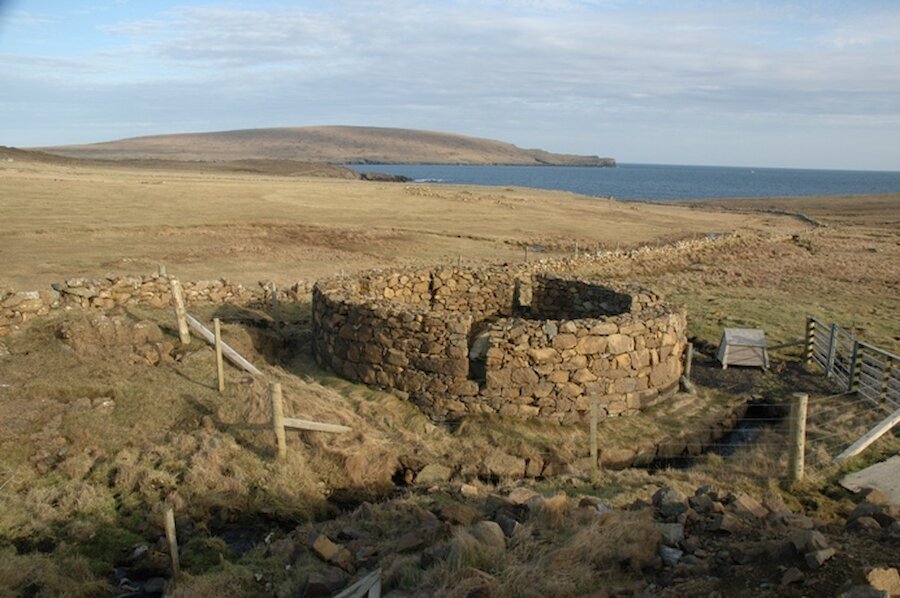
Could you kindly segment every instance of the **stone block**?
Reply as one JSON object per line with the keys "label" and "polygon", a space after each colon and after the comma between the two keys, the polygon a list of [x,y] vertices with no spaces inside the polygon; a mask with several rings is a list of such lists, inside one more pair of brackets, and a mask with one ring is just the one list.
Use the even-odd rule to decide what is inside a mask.
{"label": "stone block", "polygon": [[552,347],[558,350],[571,349],[575,347],[577,343],[577,340],[575,335],[571,333],[562,333],[555,336],[552,342]]}
{"label": "stone block", "polygon": [[582,355],[591,355],[600,354],[606,351],[608,341],[606,336],[590,335],[579,338],[575,347],[576,352]]}
{"label": "stone block", "polygon": [[607,350],[610,354],[617,355],[631,351],[634,349],[634,341],[632,337],[621,334],[611,334],[607,340]]}

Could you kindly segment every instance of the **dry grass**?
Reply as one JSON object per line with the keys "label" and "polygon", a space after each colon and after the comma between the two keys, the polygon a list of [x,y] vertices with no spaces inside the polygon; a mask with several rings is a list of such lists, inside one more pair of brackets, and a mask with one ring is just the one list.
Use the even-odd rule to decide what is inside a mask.
{"label": "dry grass", "polygon": [[[562,475],[534,484],[550,498],[498,556],[461,531],[452,538],[453,559],[424,573],[411,555],[392,555],[393,532],[421,527],[421,510],[448,497],[416,494],[375,505],[373,518],[355,523],[379,539],[380,562],[392,587],[454,596],[487,586],[498,596],[579,595],[638,577],[658,538],[639,512],[587,517],[573,497],[587,493],[621,506],[669,484],[688,492],[705,483],[761,495],[781,492],[784,429],[769,429],[754,446],[728,458],[699,457],[688,470],[603,472],[598,484],[588,483],[587,428],[473,416],[457,427],[436,426],[410,404],[393,395],[344,381],[314,365],[306,345],[308,308],[294,305],[284,331],[253,330],[237,319],[226,319],[224,337],[284,387],[286,415],[349,425],[355,432],[341,436],[289,431],[289,459],[275,463],[267,387],[228,367],[226,394],[217,394],[212,350],[194,343],[176,365],[150,366],[131,363],[114,348],[75,352],[54,334],[61,322],[90,322],[79,310],[58,313],[2,339],[11,354],[0,358],[0,551],[0,586],[10,593],[91,595],[104,592],[112,565],[137,544],[160,539],[162,503],[167,500],[195,527],[184,557],[202,565],[176,590],[184,595],[258,592],[253,573],[262,570],[284,594],[301,591],[302,577],[259,549],[210,564],[203,557],[216,548],[215,527],[257,518],[296,524],[334,516],[337,494],[378,500],[401,463],[442,463],[485,491],[493,490],[475,457],[497,452],[554,463]],[[621,239],[630,243],[731,228],[761,232],[693,253],[614,260],[585,274],[644,282],[689,305],[691,334],[714,345],[723,325],[760,326],[773,342],[799,337],[806,312],[851,325],[863,338],[896,350],[900,316],[897,294],[898,234],[888,218],[882,226],[874,214],[849,211],[829,229],[813,233],[791,218],[629,205],[521,189],[450,188],[121,169],[116,171],[14,162],[2,163],[0,254],[10,267],[0,274],[0,284],[29,289],[70,275],[144,271],[163,261],[184,278],[228,276],[251,284],[261,277],[284,281],[370,265],[437,261],[461,253],[480,260],[520,259],[519,246],[538,240],[564,249],[573,239],[608,246]],[[635,417],[602,422],[602,446],[634,446],[677,435],[685,428],[702,427],[751,393],[775,400],[814,378],[791,370],[729,378],[708,368],[708,385],[727,387],[727,392],[701,388],[700,401],[675,400]],[[892,438],[843,468],[823,466],[788,499],[793,508],[812,503],[826,520],[847,513],[847,498],[828,493],[838,474],[897,447]],[[169,311],[133,308],[126,315],[157,322],[174,343]],[[84,408],[84,399],[113,399],[113,410]],[[799,241],[772,240],[766,233],[802,231]],[[827,435],[829,421],[813,414],[814,432]],[[208,321],[218,307],[196,308],[196,316]],[[29,589],[24,571],[44,581]],[[34,546],[46,541],[46,555]]]}
{"label": "dry grass", "polygon": [[263,278],[285,283],[369,267],[458,261],[459,256],[467,263],[523,260],[525,245],[541,244],[570,251],[575,240],[583,247],[631,246],[667,237],[736,229],[783,232],[805,228],[793,219],[689,210],[677,207],[636,205],[582,197],[567,193],[514,188],[455,187],[195,172],[158,169],[85,167],[19,161],[0,163],[0,221],[0,258],[7,266],[0,274],[0,287],[31,290],[70,276],[146,272],[165,262],[169,272],[187,280],[227,278],[250,285]]}

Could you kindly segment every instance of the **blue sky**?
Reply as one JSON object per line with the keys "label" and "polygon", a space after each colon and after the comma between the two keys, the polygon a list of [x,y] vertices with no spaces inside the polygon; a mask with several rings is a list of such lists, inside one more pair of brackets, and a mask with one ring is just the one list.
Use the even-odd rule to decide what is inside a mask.
{"label": "blue sky", "polygon": [[462,133],[561,152],[596,154],[631,162],[900,170],[900,1],[807,2],[666,0],[450,0],[429,2],[356,0],[320,2],[120,0],[56,1],[0,0],[0,145],[30,146],[90,142],[161,133],[330,124],[406,127]]}

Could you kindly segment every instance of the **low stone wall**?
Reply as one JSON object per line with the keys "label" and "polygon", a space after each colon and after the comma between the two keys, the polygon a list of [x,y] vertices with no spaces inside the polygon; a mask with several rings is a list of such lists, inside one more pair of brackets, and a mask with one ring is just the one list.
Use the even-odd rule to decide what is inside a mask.
{"label": "low stone wall", "polygon": [[584,280],[568,279],[543,271],[543,265],[483,269],[447,268],[369,272],[356,277],[331,278],[318,282],[313,289],[313,344],[319,363],[352,380],[407,392],[422,409],[438,418],[460,413],[495,413],[525,417],[545,417],[568,423],[588,418],[591,396],[597,395],[602,417],[634,413],[674,393],[682,370],[681,357],[686,341],[686,316],[684,310],[669,307],[654,293],[635,286],[603,286]]}
{"label": "low stone wall", "polygon": [[[38,291],[6,291],[0,288],[0,336],[4,336],[23,323],[57,309],[74,306],[107,310],[116,306],[143,305],[160,308],[169,306],[171,302],[171,282],[173,277],[156,274],[141,276],[112,276],[98,279],[76,278],[53,284],[49,289]],[[210,281],[183,282],[183,289],[187,304],[204,303],[227,303],[244,304],[267,299],[270,291],[262,281],[257,288],[249,288],[222,279]],[[279,291],[279,295],[286,300],[296,300],[307,295],[311,285],[301,280],[285,290]]]}

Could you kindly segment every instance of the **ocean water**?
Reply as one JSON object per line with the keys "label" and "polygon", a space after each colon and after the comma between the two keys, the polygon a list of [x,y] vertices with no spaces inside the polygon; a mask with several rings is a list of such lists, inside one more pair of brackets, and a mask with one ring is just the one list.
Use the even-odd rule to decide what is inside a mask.
{"label": "ocean water", "polygon": [[621,164],[614,168],[539,166],[397,165],[351,165],[356,171],[379,172],[402,175],[414,180],[439,183],[517,186],[569,191],[585,195],[611,197],[626,200],[659,200],[828,195],[850,195],[900,192],[900,172],[823,170],[633,164]]}

